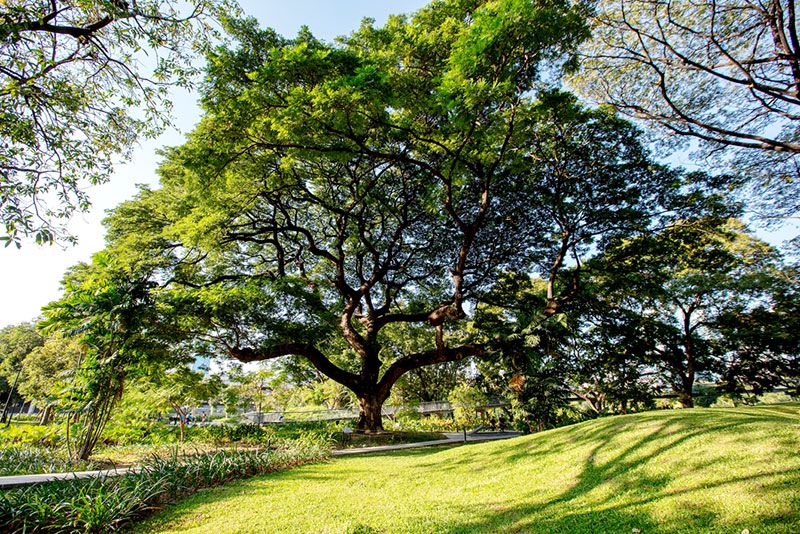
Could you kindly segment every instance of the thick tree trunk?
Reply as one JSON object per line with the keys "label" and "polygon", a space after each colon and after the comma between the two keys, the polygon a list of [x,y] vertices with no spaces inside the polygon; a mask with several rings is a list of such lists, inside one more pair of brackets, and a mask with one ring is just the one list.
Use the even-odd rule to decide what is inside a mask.
{"label": "thick tree trunk", "polygon": [[693,387],[695,378],[695,374],[693,370],[693,365],[692,368],[690,372],[683,372],[678,374],[679,382],[673,383],[673,389],[677,395],[682,408],[694,408],[693,391]]}
{"label": "thick tree trunk", "polygon": [[369,433],[379,432],[383,430],[381,411],[383,400],[379,396],[371,394],[359,396],[359,419],[357,425],[357,430]]}
{"label": "thick tree trunk", "polygon": [[682,391],[678,393],[678,399],[681,404],[682,408],[693,408],[694,406],[693,396],[690,388],[688,391]]}

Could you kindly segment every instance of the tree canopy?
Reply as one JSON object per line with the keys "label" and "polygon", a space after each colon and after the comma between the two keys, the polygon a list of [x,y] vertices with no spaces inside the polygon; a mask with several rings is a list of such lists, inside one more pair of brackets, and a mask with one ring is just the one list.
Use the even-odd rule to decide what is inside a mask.
{"label": "tree canopy", "polygon": [[195,71],[192,57],[207,41],[217,9],[235,10],[235,3],[200,0],[183,4],[176,2],[109,0],[74,2],[50,0],[16,0],[0,3],[0,167],[0,220],[6,231],[0,240],[19,245],[23,237],[32,237],[41,244],[65,236],[62,221],[76,210],[86,210],[90,202],[83,187],[107,180],[115,162],[126,157],[137,140],[158,134],[169,121],[168,86],[188,86]]}
{"label": "tree canopy", "polygon": [[[229,21],[232,43],[211,51],[203,100],[206,114],[185,145],[170,150],[161,169],[163,189],[142,192],[137,200],[124,204],[109,218],[111,247],[134,265],[155,269],[165,297],[196,335],[242,361],[257,361],[292,355],[306,358],[318,371],[351,389],[360,398],[361,428],[380,429],[380,407],[399,378],[414,369],[486,353],[485,345],[472,341],[464,328],[469,311],[505,270],[539,271],[549,283],[545,314],[552,314],[568,303],[583,261],[617,233],[645,228],[656,211],[670,211],[683,186],[698,179],[654,164],[637,140],[637,130],[605,110],[589,111],[557,89],[561,73],[574,67],[574,46],[587,36],[583,12],[565,3],[507,0],[500,2],[436,2],[411,17],[392,17],[382,29],[367,20],[359,30],[331,45],[305,31],[289,40],[248,20]],[[407,324],[427,327],[427,340],[409,353],[398,353],[390,332]],[[577,262],[570,282],[561,283],[560,274]]]}
{"label": "tree canopy", "polygon": [[613,338],[613,332],[623,333],[622,342],[633,351],[640,365],[650,365],[658,369],[665,382],[677,393],[682,404],[687,407],[693,406],[693,387],[698,376],[721,376],[733,372],[729,355],[720,344],[717,321],[733,312],[752,309],[759,303],[771,308],[771,296],[779,258],[775,250],[746,232],[737,220],[702,219],[678,221],[659,232],[618,242],[598,262],[596,290],[604,304],[598,324],[601,338]]}
{"label": "tree canopy", "polygon": [[794,0],[765,2],[746,0],[703,1],[605,0],[597,3],[592,19],[593,38],[583,46],[582,73],[572,81],[582,94],[595,102],[608,103],[625,115],[645,121],[685,148],[687,138],[698,142],[708,167],[746,170],[739,176],[751,178],[761,214],[770,217],[795,217],[800,207],[799,179],[797,161],[800,152],[800,46]]}

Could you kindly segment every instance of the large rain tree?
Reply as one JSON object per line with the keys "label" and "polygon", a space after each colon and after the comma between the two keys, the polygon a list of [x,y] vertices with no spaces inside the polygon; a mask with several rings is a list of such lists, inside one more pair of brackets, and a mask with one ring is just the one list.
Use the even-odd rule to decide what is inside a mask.
{"label": "large rain tree", "polygon": [[[545,313],[555,313],[572,283],[561,285],[549,272],[563,270],[604,233],[643,219],[642,205],[659,203],[652,189],[676,183],[678,177],[652,164],[635,141],[635,130],[607,114],[582,112],[572,99],[553,91],[560,72],[569,65],[574,45],[586,36],[582,15],[566,4],[508,0],[497,2],[436,2],[411,18],[393,17],[383,29],[366,22],[357,32],[331,46],[303,31],[291,41],[245,20],[229,24],[234,43],[211,54],[204,99],[206,115],[185,145],[170,151],[161,170],[163,188],[121,206],[110,219],[111,244],[130,255],[130,261],[156,269],[161,295],[197,339],[209,341],[243,363],[297,355],[356,394],[360,409],[359,429],[381,430],[381,406],[400,377],[419,368],[486,354],[486,344],[465,335],[469,312],[503,270],[545,270],[552,290]],[[428,338],[409,353],[397,353],[395,340],[409,324],[427,328]],[[558,128],[548,125],[561,116]]]}

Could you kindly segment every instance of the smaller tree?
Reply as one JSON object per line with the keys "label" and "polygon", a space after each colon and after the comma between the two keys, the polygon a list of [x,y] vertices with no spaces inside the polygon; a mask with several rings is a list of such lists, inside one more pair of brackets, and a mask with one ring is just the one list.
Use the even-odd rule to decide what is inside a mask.
{"label": "smaller tree", "polygon": [[692,391],[698,374],[717,375],[725,371],[726,360],[714,333],[716,320],[732,310],[742,308],[764,296],[764,271],[770,270],[777,258],[774,250],[748,233],[742,224],[732,219],[700,218],[678,221],[659,232],[619,242],[607,252],[595,266],[598,278],[604,286],[605,302],[609,307],[623,310],[631,322],[628,327],[639,331],[642,342],[637,344],[641,359],[658,367],[684,407],[692,407],[694,403]]}
{"label": "smaller tree", "polygon": [[603,300],[595,300],[591,294],[590,283],[584,289],[583,301],[577,319],[580,325],[580,331],[572,342],[574,353],[574,368],[571,378],[571,391],[585,402],[595,414],[604,414],[609,412],[626,413],[631,410],[654,407],[653,398],[663,383],[652,368],[652,362],[646,359],[649,341],[636,318],[626,311],[607,306]]}
{"label": "smaller tree", "polygon": [[38,333],[33,323],[21,323],[17,325],[8,326],[0,330],[0,378],[4,384],[0,384],[5,386],[1,390],[4,395],[2,399],[4,403],[1,422],[6,422],[9,405],[22,373],[22,363],[28,354],[45,342],[42,335]]}
{"label": "smaller tree", "polygon": [[226,385],[220,393],[219,400],[224,406],[226,417],[234,417],[238,414],[241,401],[241,396],[238,386],[231,384]]}
{"label": "smaller tree", "polygon": [[26,398],[34,402],[39,406],[44,408],[40,424],[48,424],[52,416],[52,405],[58,398],[66,383],[80,367],[85,350],[77,339],[67,337],[57,332],[47,337],[43,345],[35,348],[25,358],[22,363],[22,375],[19,387],[20,393]]}
{"label": "smaller tree", "polygon": [[238,390],[241,405],[245,408],[254,408],[256,412],[256,420],[259,425],[263,422],[263,411],[272,407],[272,402],[279,398],[283,401],[278,403],[285,408],[288,400],[286,395],[273,394],[277,388],[282,390],[283,382],[272,369],[262,368],[251,372],[239,372],[232,375],[231,380],[235,383]]}
{"label": "smaller tree", "polygon": [[69,270],[63,280],[64,293],[62,298],[42,308],[45,318],[39,325],[47,334],[58,332],[75,337],[85,350],[85,356],[65,399],[70,414],[67,420],[67,440],[70,451],[77,460],[88,460],[109,418],[114,405],[121,397],[126,376],[132,370],[151,362],[179,358],[178,344],[172,344],[172,324],[155,304],[150,291],[153,285],[148,279],[149,273],[135,272],[122,268],[110,254],[103,252],[93,255],[91,264],[81,263]]}
{"label": "smaller tree", "polygon": [[315,382],[306,387],[307,394],[306,399],[316,406],[323,406],[328,410],[337,410],[352,406],[351,396],[349,390],[342,385],[330,379],[326,379],[320,382]]}
{"label": "smaller tree", "polygon": [[767,297],[749,306],[740,306],[727,310],[715,319],[714,326],[718,333],[719,344],[726,360],[726,368],[721,377],[723,389],[731,393],[757,395],[776,387],[785,387],[791,396],[800,396],[800,279],[796,268],[786,267],[766,274],[763,279],[767,290]]}
{"label": "smaller tree", "polygon": [[181,446],[184,442],[185,428],[191,409],[213,398],[222,391],[223,384],[219,376],[213,375],[207,377],[203,373],[194,371],[187,366],[183,365],[169,370],[154,380],[161,390],[166,403],[175,411],[179,418],[180,438]]}
{"label": "smaller tree", "polygon": [[[471,358],[459,361],[442,363],[438,365],[423,367],[411,370],[400,378],[393,389],[393,399],[407,405],[415,405],[421,402],[441,401],[447,399],[454,388],[467,379],[467,370],[471,362]],[[426,328],[411,324],[400,324],[386,330],[386,342],[385,351],[398,355],[421,352],[429,348],[430,336]]]}
{"label": "smaller tree", "polygon": [[477,408],[486,403],[487,398],[484,392],[479,388],[474,385],[467,383],[460,383],[451,391],[448,399],[453,409],[453,414],[457,425],[462,428],[473,427],[481,423],[477,413]]}

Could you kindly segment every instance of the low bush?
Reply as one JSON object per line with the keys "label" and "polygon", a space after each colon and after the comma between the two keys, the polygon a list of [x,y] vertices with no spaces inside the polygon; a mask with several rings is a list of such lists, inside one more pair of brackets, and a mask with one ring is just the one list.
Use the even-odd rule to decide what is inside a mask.
{"label": "low bush", "polygon": [[173,455],[168,458],[154,458],[137,472],[121,476],[53,482],[0,492],[0,532],[106,532],[118,530],[131,520],[204,488],[215,486],[226,482],[290,467],[324,458],[329,453],[326,445],[312,436],[304,436],[289,444],[273,449],[242,451],[224,451],[186,456]]}
{"label": "low bush", "polygon": [[233,443],[256,444],[266,443],[275,438],[275,433],[269,428],[253,424],[240,424],[236,425],[215,425],[193,429],[193,437],[205,438],[213,443],[221,445]]}
{"label": "low bush", "polygon": [[464,429],[451,417],[428,416],[430,417],[410,417],[398,418],[385,424],[385,428],[392,430],[412,432],[456,432]]}
{"label": "low bush", "polygon": [[13,425],[7,428],[0,428],[0,447],[17,446],[58,447],[64,442],[62,433],[64,429],[62,425],[49,425],[45,426],[37,425]]}
{"label": "low bush", "polygon": [[[197,441],[209,441],[218,445],[237,444],[255,445],[264,444],[278,440],[293,440],[303,437],[310,438],[329,443],[337,440],[347,422],[313,422],[309,421],[259,425],[255,424],[223,425],[217,425],[192,428],[191,439]],[[354,423],[349,423],[352,428]]]}

